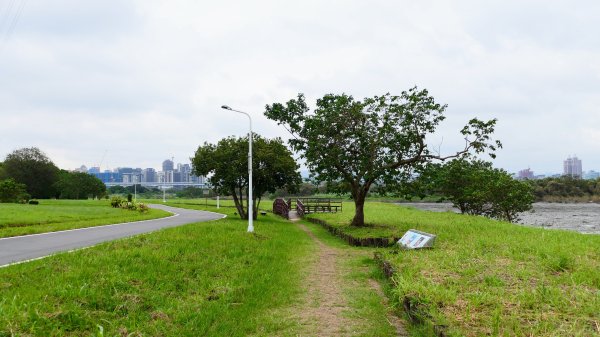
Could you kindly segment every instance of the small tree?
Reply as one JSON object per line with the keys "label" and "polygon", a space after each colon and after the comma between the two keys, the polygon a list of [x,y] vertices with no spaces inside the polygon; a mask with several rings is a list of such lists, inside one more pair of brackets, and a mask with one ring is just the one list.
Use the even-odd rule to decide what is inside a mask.
{"label": "small tree", "polygon": [[491,206],[485,215],[498,219],[513,222],[518,221],[518,214],[532,209],[532,205],[534,197],[531,185],[527,183],[513,179],[505,170],[494,169],[493,179],[488,181],[488,186]]}
{"label": "small tree", "polygon": [[[247,156],[248,146],[248,138],[241,138],[230,137],[220,140],[216,145],[207,143],[199,147],[192,159],[195,175],[210,176],[210,182],[216,192],[222,195],[231,195],[242,220],[248,218],[248,160]],[[254,211],[252,216],[256,219],[258,209],[262,195],[268,192],[273,193],[279,188],[285,188],[293,192],[301,182],[301,178],[298,172],[298,166],[291,153],[283,144],[280,138],[276,138],[271,140],[255,135],[253,141],[253,199],[251,203]],[[246,205],[243,204],[246,198]]]}
{"label": "small tree", "polygon": [[435,102],[426,90],[413,88],[396,96],[388,94],[377,96],[359,101],[348,95],[326,95],[317,101],[316,108],[311,115],[302,93],[285,104],[276,103],[266,106],[265,116],[285,126],[294,136],[290,141],[292,148],[300,153],[318,180],[333,183],[342,182],[348,186],[356,207],[355,214],[351,224],[357,226],[364,226],[364,203],[371,187],[376,184],[392,189],[396,186],[402,185],[411,175],[413,169],[434,160],[443,160],[462,156],[472,153],[480,153],[488,150],[493,158],[495,149],[501,146],[500,142],[491,140],[490,136],[494,130],[496,119],[485,122],[472,118],[460,132],[465,138],[465,145],[463,149],[451,155],[443,156],[429,149],[426,142],[427,136],[435,132],[438,125],[444,118],[443,113],[446,107]]}
{"label": "small tree", "polygon": [[452,202],[454,206],[460,210],[462,214],[482,215],[485,211],[487,202],[489,204],[489,192],[488,183],[492,179],[494,174],[491,163],[478,160],[474,161],[469,161],[465,159],[455,159],[443,165],[437,166],[435,172],[431,174],[431,168],[435,168],[435,166],[430,167],[429,174],[425,174],[423,178],[429,179],[434,185],[439,193]]}
{"label": "small tree", "polygon": [[491,163],[479,160],[471,161],[460,159],[455,159],[443,165],[431,165],[426,168],[415,182],[415,186],[422,188],[425,186],[427,191],[422,194],[437,194],[450,201],[464,214],[481,215],[511,222],[518,220],[518,213],[530,210],[534,199],[532,188],[528,183],[515,180],[506,171],[492,167]]}
{"label": "small tree", "polygon": [[0,181],[0,202],[4,203],[11,202],[18,202],[22,200],[28,200],[29,196],[26,192],[26,185],[18,183],[12,179],[6,179]]}

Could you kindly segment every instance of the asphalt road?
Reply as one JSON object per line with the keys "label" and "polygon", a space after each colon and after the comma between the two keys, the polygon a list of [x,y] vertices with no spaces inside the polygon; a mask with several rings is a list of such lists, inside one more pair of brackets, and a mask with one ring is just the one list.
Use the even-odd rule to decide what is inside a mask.
{"label": "asphalt road", "polygon": [[0,267],[15,263],[47,256],[56,253],[92,246],[99,243],[158,230],[163,228],[179,226],[185,224],[213,220],[223,218],[224,214],[177,208],[161,205],[149,205],[150,207],[164,210],[175,214],[166,218],[85,228],[15,237],[0,238]]}

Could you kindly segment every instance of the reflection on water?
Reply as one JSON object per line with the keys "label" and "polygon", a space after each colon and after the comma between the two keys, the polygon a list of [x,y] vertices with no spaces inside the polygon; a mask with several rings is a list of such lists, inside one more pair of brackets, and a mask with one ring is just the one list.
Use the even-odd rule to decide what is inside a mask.
{"label": "reflection on water", "polygon": [[[521,224],[525,225],[555,229],[561,229],[572,230],[588,234],[600,234],[600,204],[590,203],[567,204],[555,203],[534,203],[532,211],[522,213],[519,215]],[[401,205],[406,205],[425,210],[443,212],[447,211],[460,212],[448,203],[401,203]]]}

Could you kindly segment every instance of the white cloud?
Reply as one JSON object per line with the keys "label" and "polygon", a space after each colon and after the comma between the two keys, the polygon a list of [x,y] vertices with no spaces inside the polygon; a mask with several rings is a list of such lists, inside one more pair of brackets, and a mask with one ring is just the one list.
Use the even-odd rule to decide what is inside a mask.
{"label": "white cloud", "polygon": [[443,143],[443,150],[452,151],[463,144],[457,132],[470,117],[499,118],[497,136],[506,146],[499,153],[497,165],[515,171],[528,166],[538,172],[559,171],[563,157],[576,152],[587,168],[600,170],[600,160],[596,149],[600,98],[595,93],[600,83],[600,47],[596,42],[598,31],[595,15],[600,5],[590,1],[574,4],[563,2],[472,1],[372,2],[351,1],[223,1],[65,1],[27,3],[19,24],[0,52],[0,157],[19,147],[35,145],[45,150],[60,167],[68,168],[95,164],[106,150],[109,166],[157,166],[171,155],[184,162],[201,142],[247,133],[246,117],[219,108],[223,103],[253,113],[254,130],[265,135],[287,137],[287,132],[261,115],[265,104],[292,98],[300,91],[312,102],[323,94],[345,92],[360,98],[389,92],[396,93],[416,85],[429,89],[439,102],[448,103],[447,117],[431,144]]}

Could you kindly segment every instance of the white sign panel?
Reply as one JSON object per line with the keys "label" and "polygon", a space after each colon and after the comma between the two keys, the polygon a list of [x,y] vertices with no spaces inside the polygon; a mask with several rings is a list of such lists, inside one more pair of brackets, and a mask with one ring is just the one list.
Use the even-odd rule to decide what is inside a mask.
{"label": "white sign panel", "polygon": [[436,237],[436,235],[431,234],[412,229],[408,230],[398,242],[398,244],[404,248],[408,249],[412,249],[432,247]]}

